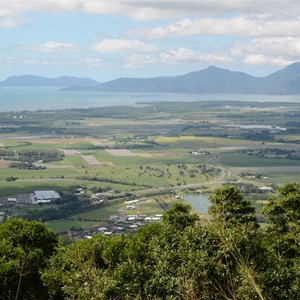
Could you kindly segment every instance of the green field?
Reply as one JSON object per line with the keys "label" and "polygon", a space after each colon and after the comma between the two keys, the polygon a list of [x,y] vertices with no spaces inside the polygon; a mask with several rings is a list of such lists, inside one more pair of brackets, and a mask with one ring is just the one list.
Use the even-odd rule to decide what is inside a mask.
{"label": "green field", "polygon": [[55,232],[58,232],[67,231],[74,227],[77,228],[79,228],[87,226],[91,226],[95,224],[95,222],[79,221],[66,220],[62,219],[63,220],[48,222],[46,223],[48,227],[52,228]]}
{"label": "green field", "polygon": [[73,216],[74,219],[79,219],[79,218],[83,220],[85,219],[88,220],[94,220],[103,221],[109,218],[110,215],[114,215],[117,214],[119,209],[125,205],[120,204],[118,205],[114,205],[106,207],[104,207],[92,210],[88,212],[76,215]]}
{"label": "green field", "polygon": [[277,159],[261,158],[247,155],[247,154],[240,153],[234,152],[230,152],[232,153],[223,153],[219,161],[222,165],[226,166],[241,167],[261,167],[259,168],[268,167],[274,167],[295,166],[300,166],[300,160]]}
{"label": "green field", "polygon": [[[78,199],[88,200],[94,192],[105,190],[118,194],[139,192],[139,196],[147,195],[149,189],[153,193],[160,188],[177,189],[182,187],[197,188],[202,185],[209,190],[233,180],[242,184],[249,184],[259,187],[263,185],[272,186],[291,181],[300,181],[300,172],[297,171],[300,166],[300,145],[297,118],[293,117],[300,108],[288,103],[251,103],[232,101],[227,103],[215,101],[185,103],[151,103],[143,107],[114,107],[89,110],[65,110],[54,112],[26,112],[26,119],[13,122],[5,113],[0,114],[0,126],[6,127],[7,122],[13,126],[12,134],[3,133],[0,142],[0,198],[4,201],[9,196],[16,196],[21,193],[31,193],[35,190],[53,189],[66,194],[74,193],[75,186],[83,188],[84,192]],[[94,224],[82,219],[106,219],[120,209],[120,204],[83,212],[64,219],[48,223],[57,231]],[[21,158],[22,152],[40,153],[47,150],[63,155],[59,161],[51,158],[45,164],[42,158],[31,156]],[[247,151],[257,153],[266,149],[272,149],[271,154],[286,148],[293,154],[293,159],[275,154],[270,158],[247,154]],[[24,162],[25,160],[47,168],[39,170],[9,168],[10,161]],[[161,212],[161,208],[153,199],[135,210],[139,213],[150,213]],[[263,173],[264,177],[254,180],[241,176],[242,172]],[[272,126],[270,130],[255,128],[259,124]],[[250,125],[250,129],[239,128],[241,124]],[[285,131],[276,130],[276,126],[285,127]],[[165,195],[160,201],[169,197]],[[131,211],[124,210],[125,215]]]}

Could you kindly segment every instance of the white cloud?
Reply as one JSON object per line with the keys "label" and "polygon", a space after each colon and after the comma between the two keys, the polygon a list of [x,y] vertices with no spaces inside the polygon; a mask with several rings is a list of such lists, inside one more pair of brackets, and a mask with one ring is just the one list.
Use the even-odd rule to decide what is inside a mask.
{"label": "white cloud", "polygon": [[87,0],[85,1],[81,1],[81,8],[84,12],[94,14],[115,15],[122,15],[122,14],[127,12],[128,10],[128,5],[122,3],[127,1],[117,1],[119,0],[109,1],[102,0],[94,1]]}
{"label": "white cloud", "polygon": [[79,51],[79,48],[75,44],[69,43],[56,42],[52,41],[49,41],[45,43],[40,45],[25,45],[22,47],[24,50],[28,50],[40,52],[74,52]]}
{"label": "white cloud", "polygon": [[239,43],[233,46],[229,51],[231,54],[233,56],[242,58],[243,63],[251,65],[264,65],[281,66],[285,66],[294,62],[300,60],[300,37],[269,37],[265,38],[257,38],[252,40],[247,43]]}
{"label": "white cloud", "polygon": [[106,65],[105,64],[101,59],[88,57],[87,58],[81,57],[83,58],[76,58],[72,57],[68,58],[61,58],[63,59],[57,58],[42,59],[40,58],[28,58],[22,61],[24,65],[32,66],[36,65],[41,66],[49,65],[53,66],[53,65],[62,67],[71,66],[81,66],[93,68],[94,68]]}
{"label": "white cloud", "polygon": [[247,55],[244,60],[245,65],[246,64],[253,65],[263,65],[282,66],[286,66],[294,62],[293,60],[288,60],[283,58],[277,57],[275,57],[257,54],[252,54],[254,55]]}
{"label": "white cloud", "polygon": [[277,19],[273,16],[265,15],[245,15],[243,16],[237,16],[229,18],[206,18],[196,19],[186,18],[167,26],[154,28],[133,30],[129,32],[129,35],[140,36],[151,39],[161,39],[171,37],[179,37],[201,35],[223,35],[246,36],[299,36],[300,18],[292,19]]}
{"label": "white cloud", "polygon": [[15,18],[9,17],[0,17],[0,28],[5,29],[10,29],[17,28],[26,23],[28,22],[22,18],[24,17]]}
{"label": "white cloud", "polygon": [[138,68],[148,64],[162,64],[166,65],[187,63],[189,64],[210,63],[214,63],[212,64],[218,63],[225,64],[233,62],[232,58],[225,54],[223,55],[211,53],[204,53],[187,48],[180,48],[176,49],[170,49],[162,52],[156,55],[145,55],[147,54],[132,55],[126,59],[125,67],[130,68]]}
{"label": "white cloud", "polygon": [[23,61],[25,62],[22,62],[26,65],[48,65],[49,63],[49,61],[47,60],[43,60],[34,58],[30,58]]}
{"label": "white cloud", "polygon": [[183,1],[175,0],[115,0],[111,1],[105,0],[53,0],[49,1],[35,0],[28,0],[24,1],[16,0],[1,0],[0,16],[15,16],[34,11],[39,12],[63,13],[70,12],[83,12],[93,14],[97,14],[121,16],[127,15],[136,20],[148,20],[172,18],[181,18],[188,15],[204,17],[210,15],[220,16],[233,13],[240,14],[247,14],[251,13],[264,14],[279,14],[277,15],[292,14],[299,15],[300,11],[300,3],[296,0],[248,0],[238,1],[226,0],[222,1],[216,0],[187,0]]}
{"label": "white cloud", "polygon": [[158,57],[156,55],[142,54],[133,54],[127,58],[125,64],[125,68],[139,68],[145,65],[154,64],[158,63],[159,61]]}
{"label": "white cloud", "polygon": [[267,55],[268,56],[271,52],[273,56],[279,56],[292,57],[295,59],[300,59],[300,37],[268,37],[266,38],[260,38],[254,39],[247,43],[239,43],[232,47],[231,52],[234,55],[242,55],[251,53]]}
{"label": "white cloud", "polygon": [[126,51],[133,52],[140,52],[144,53],[151,52],[155,52],[159,49],[155,46],[146,44],[141,42],[137,40],[114,39],[113,39],[105,39],[99,43],[92,46],[91,50],[103,53],[124,52],[128,52]]}
{"label": "white cloud", "polygon": [[226,55],[222,55],[211,53],[204,53],[190,49],[186,48],[177,48],[179,49],[174,49],[166,51],[160,54],[160,62],[166,64],[192,63],[229,63],[233,61],[230,57]]}

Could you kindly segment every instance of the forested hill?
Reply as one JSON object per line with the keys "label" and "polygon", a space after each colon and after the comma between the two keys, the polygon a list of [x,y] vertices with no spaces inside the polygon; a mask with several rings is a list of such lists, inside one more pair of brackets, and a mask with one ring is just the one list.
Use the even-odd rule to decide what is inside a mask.
{"label": "forested hill", "polygon": [[[87,89],[92,91],[111,92],[141,92],[164,93],[204,93],[259,94],[300,94],[300,63],[294,63],[285,68],[265,77],[256,77],[240,72],[232,71],[215,67],[210,67],[204,70],[193,72],[179,76],[146,78],[120,78],[97,85]],[[78,86],[64,89],[65,91],[80,90]]]}
{"label": "forested hill", "polygon": [[77,86],[95,86],[100,83],[90,78],[83,78],[68,76],[63,76],[55,78],[51,78],[32,75],[23,75],[21,76],[14,76],[10,77],[3,81],[0,81],[0,86],[13,86],[48,87],[56,87]]}
{"label": "forested hill", "polygon": [[180,202],[164,213],[163,222],[152,223],[141,228],[133,235],[108,236],[100,234],[90,239],[76,241],[67,246],[62,245],[53,232],[38,221],[26,221],[22,219],[10,219],[0,225],[0,299],[59,299],[102,300],[106,299],[127,300],[132,299],[147,300],[151,299],[206,300],[233,299],[240,300],[249,299],[300,300],[300,205],[300,184],[292,183],[280,188],[277,196],[271,199],[264,209],[266,224],[260,227],[255,218],[254,209],[237,188],[232,186],[225,186],[216,190],[211,196],[210,222],[205,224],[199,220],[198,215],[192,213],[189,206]]}

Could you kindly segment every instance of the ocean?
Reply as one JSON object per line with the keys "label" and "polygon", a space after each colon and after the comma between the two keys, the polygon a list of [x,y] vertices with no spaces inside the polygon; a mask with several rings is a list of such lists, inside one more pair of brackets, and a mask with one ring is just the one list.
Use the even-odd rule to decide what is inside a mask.
{"label": "ocean", "polygon": [[33,87],[0,87],[0,111],[21,111],[26,110],[30,111],[41,110],[64,109],[69,108],[84,108],[123,105],[135,105],[140,102],[174,101],[179,102],[204,101],[240,101],[263,102],[291,102],[300,103],[300,95],[282,95],[278,96],[272,95],[256,95],[234,94],[182,94],[148,93],[116,93],[112,92],[68,91],[60,91],[59,88]]}

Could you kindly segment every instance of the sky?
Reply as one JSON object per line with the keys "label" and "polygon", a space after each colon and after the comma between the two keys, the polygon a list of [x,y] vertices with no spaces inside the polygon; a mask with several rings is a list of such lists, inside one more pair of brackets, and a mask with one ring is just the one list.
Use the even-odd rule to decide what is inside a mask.
{"label": "sky", "polygon": [[213,66],[244,72],[256,76],[265,76],[290,64],[300,60],[300,0],[183,0],[179,1],[173,0],[0,0],[0,81],[12,75],[32,74],[49,77],[70,76],[89,77],[102,82],[121,77],[150,77],[179,75]]}

